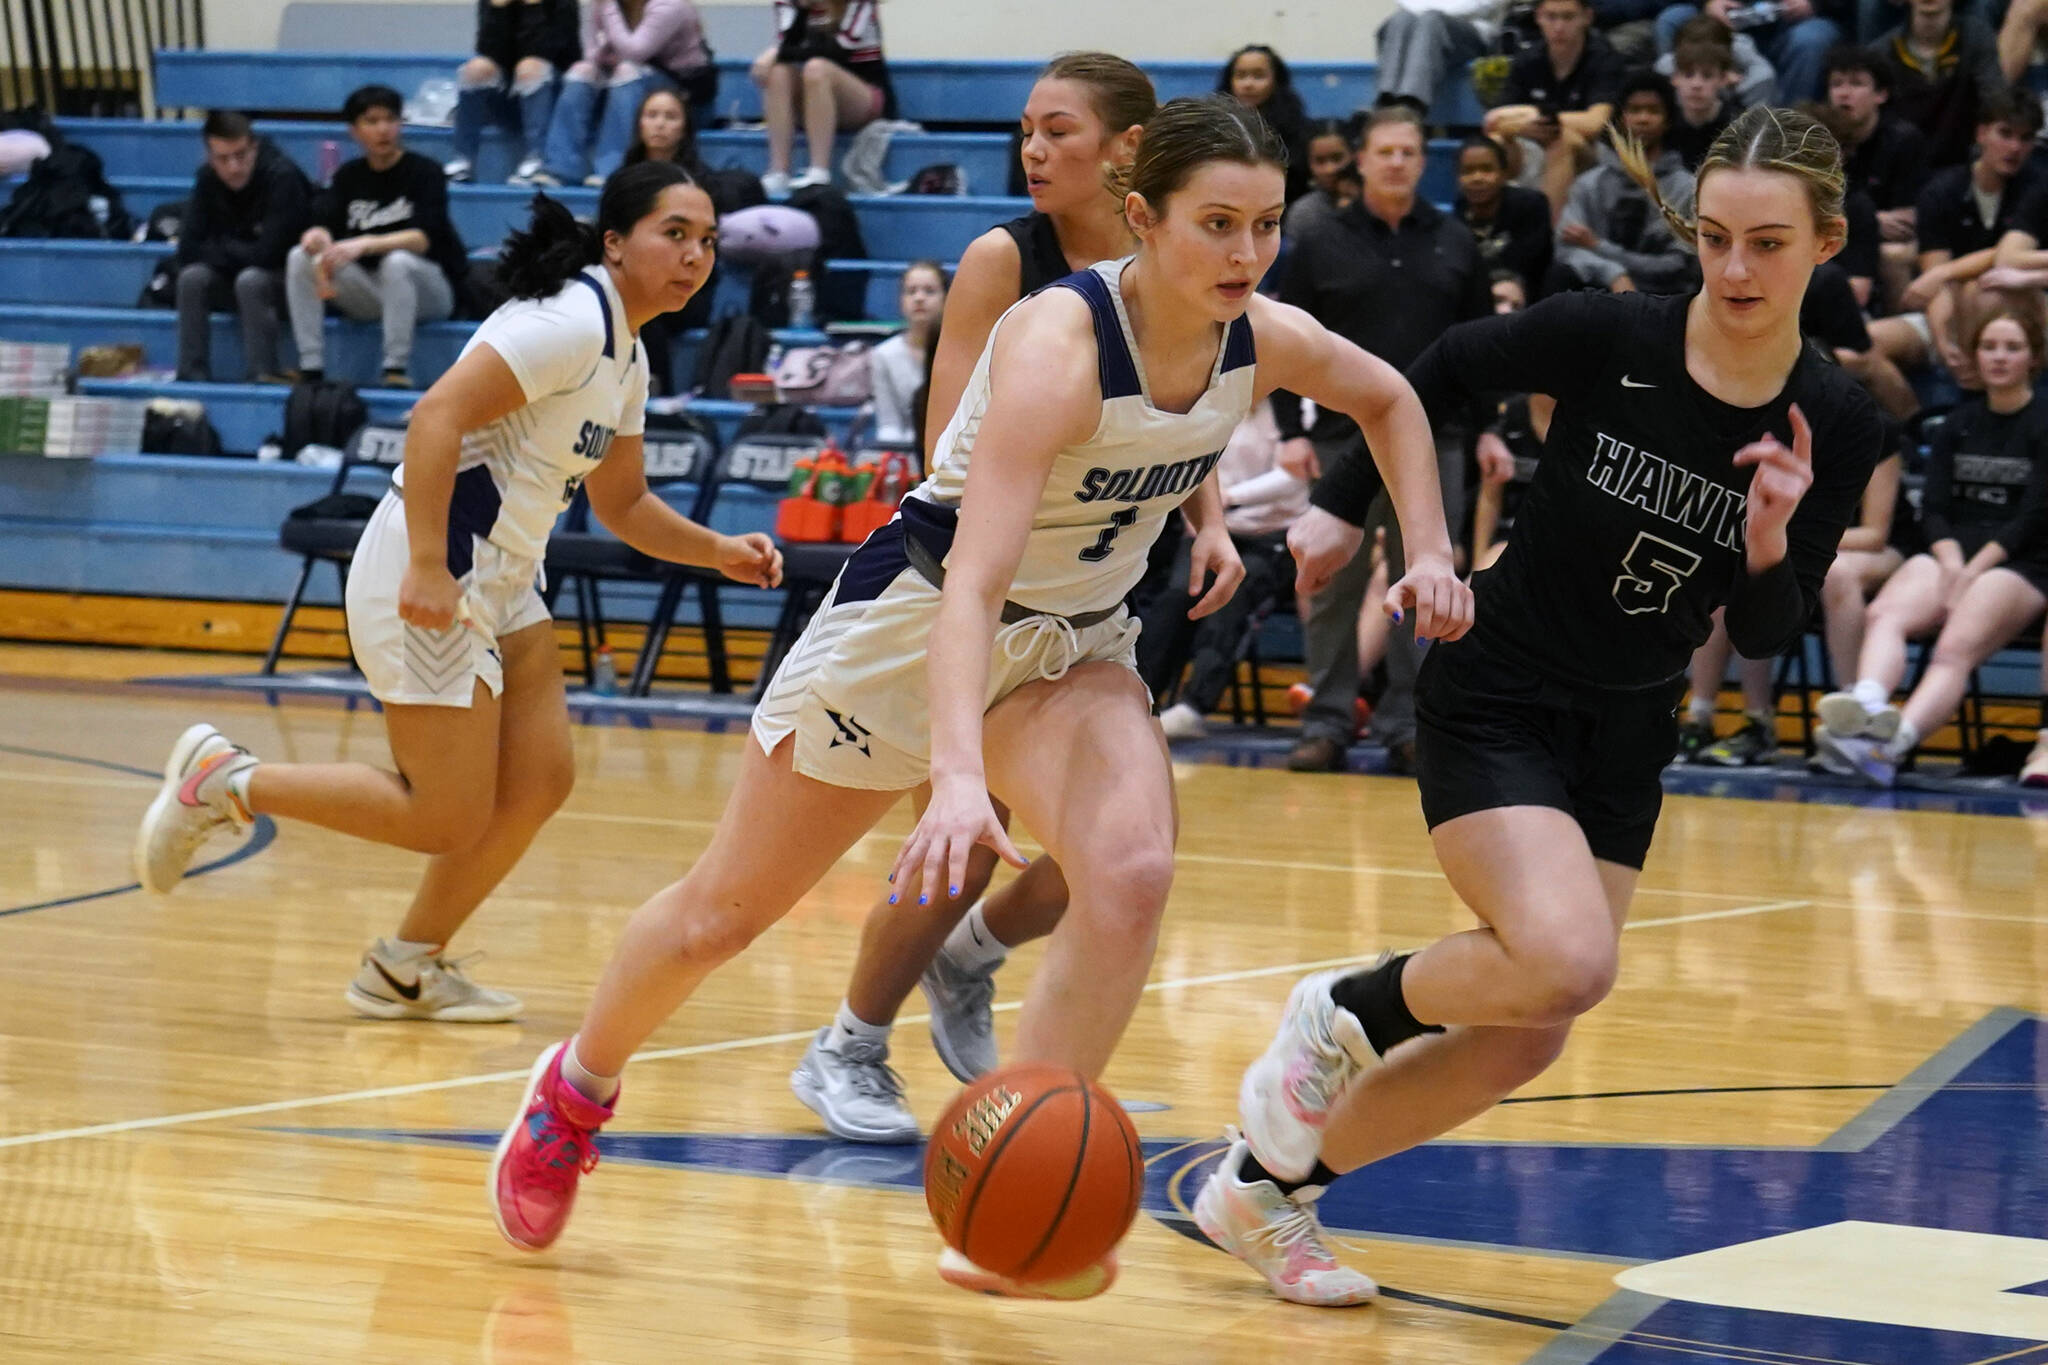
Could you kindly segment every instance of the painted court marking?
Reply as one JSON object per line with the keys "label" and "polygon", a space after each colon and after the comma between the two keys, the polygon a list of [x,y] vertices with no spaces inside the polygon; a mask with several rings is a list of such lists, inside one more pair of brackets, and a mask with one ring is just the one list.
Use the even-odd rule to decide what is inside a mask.
{"label": "painted court marking", "polygon": [[[410,1096],[526,1079],[529,1067],[438,1080],[125,1120],[0,1138],[0,1150],[370,1100]],[[1145,983],[1145,994],[1307,972],[1375,960],[1375,952]],[[806,1029],[636,1053],[633,1061],[642,1063],[750,1049],[811,1039],[815,1029]],[[1808,901],[1792,900],[1629,922],[1625,929],[1636,930],[1691,922],[1735,918],[1806,907]],[[908,1014],[898,1017],[901,1024],[928,1023],[929,1014]],[[1021,1007],[1021,1000],[995,1004],[996,1011],[1013,1011]]]}

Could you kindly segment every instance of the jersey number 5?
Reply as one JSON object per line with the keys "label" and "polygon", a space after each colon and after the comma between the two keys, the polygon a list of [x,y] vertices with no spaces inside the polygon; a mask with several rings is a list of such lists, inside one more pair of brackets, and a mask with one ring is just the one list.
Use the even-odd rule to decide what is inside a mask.
{"label": "jersey number 5", "polygon": [[1622,610],[1627,614],[1666,613],[1675,590],[1701,566],[1701,557],[1696,553],[1643,531],[1639,534],[1622,561],[1622,572],[1615,581],[1613,593]]}
{"label": "jersey number 5", "polygon": [[1122,529],[1134,524],[1138,518],[1138,509],[1126,508],[1111,514],[1111,524],[1102,530],[1096,542],[1078,553],[1082,562],[1099,563],[1110,556],[1115,538]]}

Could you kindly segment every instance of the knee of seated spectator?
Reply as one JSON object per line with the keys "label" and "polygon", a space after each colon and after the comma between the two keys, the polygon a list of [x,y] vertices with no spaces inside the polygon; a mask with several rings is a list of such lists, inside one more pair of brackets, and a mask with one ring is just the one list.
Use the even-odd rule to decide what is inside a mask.
{"label": "knee of seated spectator", "polygon": [[750,70],[750,77],[755,84],[765,90],[787,82],[789,74],[788,67],[779,60],[775,50],[771,49],[755,61]]}
{"label": "knee of seated spectator", "polygon": [[464,62],[458,71],[457,82],[459,87],[464,89],[487,88],[497,85],[502,79],[502,72],[495,62],[482,56],[475,56]]}
{"label": "knee of seated spectator", "polygon": [[837,68],[834,63],[823,57],[811,57],[804,62],[802,68],[802,78],[807,86],[829,85]]}
{"label": "knee of seated spectator", "polygon": [[1822,598],[1826,609],[1831,612],[1850,606],[1860,610],[1863,606],[1863,576],[1860,567],[1845,555],[1838,554],[1830,566],[1822,586]]}
{"label": "knee of seated spectator", "polygon": [[429,263],[415,252],[401,248],[387,252],[378,268],[378,275],[386,280],[415,275],[429,267]]}
{"label": "knee of seated spectator", "polygon": [[268,295],[270,284],[270,272],[259,266],[248,266],[240,270],[235,276],[234,285],[238,298],[260,298]]}
{"label": "knee of seated spectator", "polygon": [[607,83],[608,88],[615,89],[631,85],[645,78],[649,73],[648,68],[635,63],[622,61],[613,70]]}
{"label": "knee of seated spectator", "polygon": [[555,67],[548,59],[537,57],[524,57],[515,66],[513,77],[515,91],[519,91],[521,87],[536,88],[555,77]]}
{"label": "knee of seated spectator", "polygon": [[317,257],[308,253],[303,246],[295,244],[289,249],[286,260],[287,273],[302,274],[311,273]]}
{"label": "knee of seated spectator", "polygon": [[182,296],[191,291],[203,292],[210,287],[213,277],[213,272],[210,266],[195,262],[181,267],[176,278],[177,291]]}
{"label": "knee of seated spectator", "polygon": [[571,66],[564,76],[567,81],[590,85],[595,85],[601,82],[602,74],[596,64],[589,61],[579,60]]}

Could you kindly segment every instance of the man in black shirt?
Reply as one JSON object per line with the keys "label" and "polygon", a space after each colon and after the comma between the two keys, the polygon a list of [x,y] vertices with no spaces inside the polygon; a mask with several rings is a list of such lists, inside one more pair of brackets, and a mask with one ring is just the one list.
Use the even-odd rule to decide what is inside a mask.
{"label": "man in black shirt", "polygon": [[387,87],[371,85],[352,92],[342,110],[364,155],[341,166],[315,206],[314,221],[286,261],[288,301],[303,374],[310,378],[324,376],[324,305],[330,301],[346,316],[360,321],[383,320],[383,385],[409,388],[409,363],[417,323],[451,317],[466,270],[466,251],[449,218],[447,185],[442,168],[428,157],[403,149],[400,133],[401,96]]}
{"label": "man in black shirt", "polygon": [[1544,158],[1543,187],[1555,213],[1561,211],[1574,177],[1589,165],[1612,112],[1615,97],[1625,73],[1625,65],[1601,34],[1592,31],[1593,10],[1589,0],[1539,0],[1535,13],[1544,43],[1525,50],[1511,65],[1502,93],[1502,103],[1486,114],[1483,131],[1498,139],[1519,138],[1540,148]]}
{"label": "man in black shirt", "polygon": [[[1416,195],[1424,160],[1423,130],[1413,111],[1395,105],[1373,113],[1358,159],[1366,190],[1362,201],[1305,223],[1292,243],[1279,297],[1303,309],[1326,327],[1397,367],[1408,365],[1451,324],[1491,312],[1488,271],[1469,229]],[[1369,555],[1359,555],[1313,602],[1305,630],[1313,699],[1302,718],[1302,737],[1288,761],[1298,772],[1342,769],[1354,726],[1354,702],[1358,694],[1357,621],[1372,569]],[[1313,432],[1305,439],[1300,399],[1283,391],[1272,396],[1284,464],[1300,472],[1341,459],[1364,444],[1355,424],[1339,413],[1319,412]],[[1391,631],[1387,659],[1388,683],[1374,716],[1374,731],[1400,767],[1406,763],[1414,737],[1413,684],[1419,661],[1412,621]],[[1454,524],[1462,517],[1464,437],[1454,425],[1436,424],[1444,501]],[[1400,531],[1386,498],[1371,506],[1368,530],[1384,525],[1390,578],[1403,573]]]}
{"label": "man in black shirt", "polygon": [[309,220],[311,189],[301,170],[270,141],[256,136],[246,115],[224,110],[210,113],[202,127],[207,159],[199,170],[178,241],[177,303],[179,323],[177,379],[203,382],[210,379],[210,312],[234,309],[241,319],[244,376],[251,380],[276,380],[282,274],[288,249]]}
{"label": "man in black shirt", "polygon": [[1880,264],[1882,298],[1896,301],[1913,275],[1916,199],[1930,171],[1927,142],[1917,127],[1887,111],[1893,77],[1891,66],[1864,49],[1844,45],[1829,52],[1827,62],[1828,101],[1841,118],[1829,124],[1842,143],[1849,189],[1864,191],[1876,207],[1882,242]]}

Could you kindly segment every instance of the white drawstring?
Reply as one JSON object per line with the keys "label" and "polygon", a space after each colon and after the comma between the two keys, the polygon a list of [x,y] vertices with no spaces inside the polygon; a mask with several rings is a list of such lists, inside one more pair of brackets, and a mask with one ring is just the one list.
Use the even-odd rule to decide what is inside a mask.
{"label": "white drawstring", "polygon": [[1005,657],[1014,663],[1025,662],[1049,633],[1058,642],[1038,668],[1039,675],[1049,682],[1063,678],[1080,653],[1077,633],[1071,622],[1064,617],[1053,615],[1033,615],[1002,629],[996,637]]}

